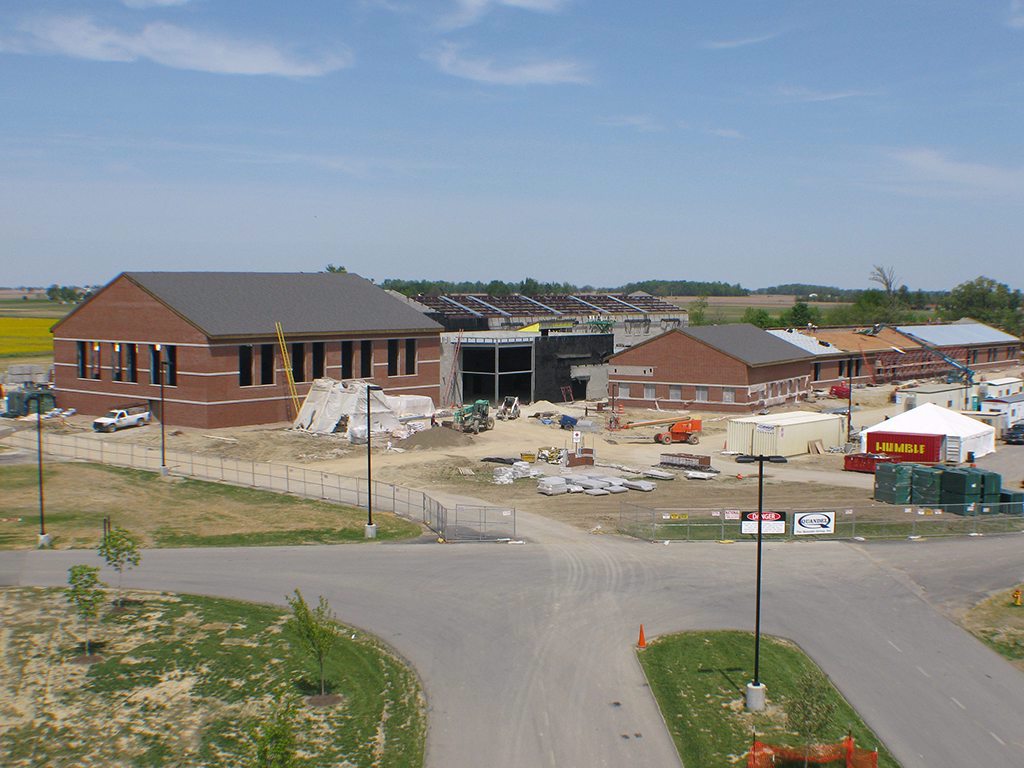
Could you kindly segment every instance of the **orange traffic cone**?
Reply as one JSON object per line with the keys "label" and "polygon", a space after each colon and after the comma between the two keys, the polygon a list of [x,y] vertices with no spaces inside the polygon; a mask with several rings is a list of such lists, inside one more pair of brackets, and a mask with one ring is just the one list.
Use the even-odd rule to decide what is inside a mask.
{"label": "orange traffic cone", "polygon": [[639,636],[637,646],[639,649],[643,649],[647,647],[644,630],[643,624],[640,625]]}

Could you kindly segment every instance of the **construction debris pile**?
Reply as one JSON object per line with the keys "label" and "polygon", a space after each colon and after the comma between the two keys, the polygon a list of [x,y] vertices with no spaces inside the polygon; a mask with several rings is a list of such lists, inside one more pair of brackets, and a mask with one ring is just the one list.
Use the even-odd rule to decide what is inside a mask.
{"label": "construction debris pile", "polygon": [[293,424],[293,429],[319,434],[344,434],[351,442],[365,442],[368,428],[374,436],[388,435],[398,438],[405,438],[428,425],[423,423],[434,415],[434,404],[430,397],[401,395],[397,396],[386,395],[378,388],[372,388],[362,381],[345,382],[324,378],[314,381]]}

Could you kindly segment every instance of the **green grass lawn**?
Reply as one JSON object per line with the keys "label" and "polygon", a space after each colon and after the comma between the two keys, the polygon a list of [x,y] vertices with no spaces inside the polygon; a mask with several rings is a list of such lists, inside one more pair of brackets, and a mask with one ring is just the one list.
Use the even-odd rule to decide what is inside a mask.
{"label": "green grass lawn", "polygon": [[[765,742],[800,747],[799,739],[788,727],[785,715],[787,703],[794,697],[796,681],[808,671],[818,670],[816,666],[794,643],[761,635],[761,678],[768,690],[768,708],[762,713],[745,712],[745,686],[753,677],[753,633],[736,631],[686,632],[659,638],[639,653],[640,661],[684,764],[689,767],[744,765],[754,731]],[[860,748],[879,748],[879,766],[894,768],[898,765],[839,692],[831,688],[837,708],[824,742],[838,742],[851,731]]]}
{"label": "green grass lawn", "polygon": [[[102,534],[104,517],[138,535],[145,547],[325,544],[364,541],[365,509],[232,485],[177,478],[169,481],[154,473],[95,464],[50,462],[44,470],[45,526],[56,548],[96,547]],[[37,471],[35,464],[0,466],[0,486],[4,489],[0,523],[0,548],[34,548],[39,527]],[[413,538],[421,534],[421,526],[388,513],[375,513],[379,541]]]}
{"label": "green grass lawn", "polygon": [[294,652],[282,624],[289,614],[277,608],[235,601],[180,595],[133,593],[124,613],[106,612],[91,637],[100,642],[101,663],[77,665],[71,660],[81,654],[79,626],[72,619],[60,590],[0,589],[0,614],[4,630],[0,689],[0,763],[7,768],[38,766],[255,766],[250,728],[268,716],[277,702],[292,702],[296,708],[295,725],[302,766],[351,766],[413,768],[423,765],[425,730],[424,704],[416,675],[388,649],[366,634],[346,627],[326,666],[331,692],[342,697],[339,705],[315,708],[305,703],[305,695],[319,692],[315,666]]}

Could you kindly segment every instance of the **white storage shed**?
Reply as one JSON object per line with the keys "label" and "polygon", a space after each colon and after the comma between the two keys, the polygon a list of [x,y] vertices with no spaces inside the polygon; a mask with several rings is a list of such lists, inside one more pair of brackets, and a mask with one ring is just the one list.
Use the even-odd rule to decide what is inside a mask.
{"label": "white storage shed", "polygon": [[846,420],[844,415],[819,413],[806,411],[791,412],[738,418],[729,420],[727,427],[726,450],[750,454],[792,456],[808,453],[810,444],[820,440],[823,449],[843,446],[846,441]]}

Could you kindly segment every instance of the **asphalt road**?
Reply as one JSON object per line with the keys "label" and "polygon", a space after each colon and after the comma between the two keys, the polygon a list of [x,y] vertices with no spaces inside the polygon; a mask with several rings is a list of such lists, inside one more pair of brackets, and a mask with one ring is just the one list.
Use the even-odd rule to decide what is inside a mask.
{"label": "asphalt road", "polygon": [[[583,533],[553,521],[520,513],[519,528],[527,544],[425,545],[421,543],[249,549],[158,550],[145,552],[142,568],[125,576],[126,586],[207,594],[278,603],[297,586],[308,596],[325,595],[342,620],[376,633],[412,662],[424,682],[429,710],[427,765],[439,768],[575,766],[672,766],[680,763],[636,660],[634,646],[641,621],[649,635],[699,628],[753,628],[754,549],[749,544],[681,543],[667,546]],[[1024,675],[946,618],[985,593],[1024,580],[1019,536],[862,545],[827,542],[768,543],[765,547],[763,630],[796,640],[826,671],[906,768],[1024,765],[1020,715],[1024,710]],[[60,585],[70,564],[95,560],[91,552],[0,552],[0,584]],[[762,670],[771,697],[771,669]]]}

